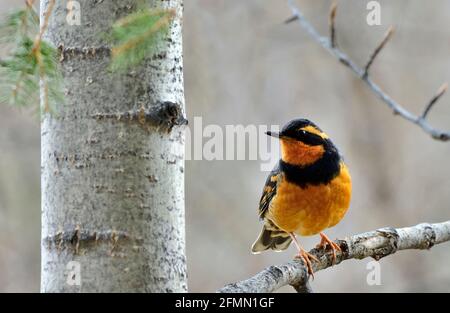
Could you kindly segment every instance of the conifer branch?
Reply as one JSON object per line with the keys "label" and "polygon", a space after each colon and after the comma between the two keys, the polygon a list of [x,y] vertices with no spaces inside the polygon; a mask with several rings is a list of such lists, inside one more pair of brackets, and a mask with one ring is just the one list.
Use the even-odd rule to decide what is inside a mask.
{"label": "conifer branch", "polygon": [[175,10],[171,9],[147,9],[145,10],[140,10],[125,17],[119,20],[113,25],[111,37],[113,42],[112,53],[112,59],[111,68],[114,70],[122,70],[140,64],[146,58],[156,54],[163,36],[167,31],[171,22],[176,16]]}
{"label": "conifer branch", "polygon": [[1,101],[16,105],[25,105],[31,103],[38,103],[39,97],[39,81],[42,87],[43,107],[44,112],[50,112],[50,101],[62,101],[61,91],[59,89],[59,71],[56,56],[56,49],[43,41],[43,36],[48,26],[49,19],[55,5],[55,0],[50,0],[49,8],[44,14],[44,20],[40,29],[39,26],[39,18],[33,7],[34,0],[26,0],[24,9],[11,13],[0,28],[0,34],[2,41],[8,45],[12,42],[16,44],[10,49],[9,53],[5,59],[0,61],[0,69],[2,73],[2,78],[0,83]]}

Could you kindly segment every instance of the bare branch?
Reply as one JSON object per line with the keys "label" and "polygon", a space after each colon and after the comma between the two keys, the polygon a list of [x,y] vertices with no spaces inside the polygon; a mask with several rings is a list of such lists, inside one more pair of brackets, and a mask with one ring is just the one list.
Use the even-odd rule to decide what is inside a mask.
{"label": "bare branch", "polygon": [[448,83],[444,83],[438,90],[435,96],[433,97],[425,108],[425,109],[422,115],[421,116],[422,119],[425,119],[435,103],[442,97],[447,90],[448,88]]}
{"label": "bare branch", "polygon": [[[392,110],[394,114],[398,115],[410,122],[420,127],[423,131],[427,133],[434,139],[442,141],[450,141],[450,131],[443,131],[432,126],[427,122],[425,118],[422,118],[423,114],[419,116],[412,113],[406,109],[392,98],[374,82],[371,80],[370,75],[365,75],[365,70],[361,68],[345,53],[335,46],[333,47],[330,39],[322,36],[318,32],[310,22],[305,17],[301,11],[294,4],[293,0],[287,0],[293,15],[287,22],[297,21],[304,30],[317,42],[340,62],[347,67],[371,89],[373,93],[379,97]],[[389,38],[383,40],[380,50],[382,49],[383,42],[388,40]],[[377,56],[375,55],[373,59]]]}
{"label": "bare branch", "polygon": [[385,34],[383,39],[379,45],[376,48],[372,54],[364,69],[364,77],[367,77],[368,75],[369,70],[372,64],[377,56],[384,47],[388,41],[389,41],[392,36],[394,32],[394,27],[392,26],[390,26],[388,30]]}
{"label": "bare branch", "polygon": [[[432,224],[425,223],[410,227],[401,228],[397,229],[388,227],[352,236],[335,242],[340,246],[342,252],[337,252],[336,265],[345,260],[354,259],[362,259],[371,257],[377,260],[401,250],[414,249],[429,249],[435,245],[450,241],[450,221],[440,223]],[[303,262],[297,259],[281,265],[268,267],[249,279],[228,285],[217,291],[230,293],[247,292],[257,293],[266,292],[272,292],[284,286],[289,285],[295,286],[297,291],[301,291],[312,290],[307,287],[302,287],[307,285],[309,277],[307,269]],[[308,252],[319,258],[319,262],[313,262],[313,270],[317,272],[332,266],[332,252],[328,251],[313,249]]]}
{"label": "bare branch", "polygon": [[337,7],[337,3],[335,2],[333,2],[333,4],[331,6],[329,18],[330,38],[331,47],[334,48],[336,47],[336,36],[335,23]]}

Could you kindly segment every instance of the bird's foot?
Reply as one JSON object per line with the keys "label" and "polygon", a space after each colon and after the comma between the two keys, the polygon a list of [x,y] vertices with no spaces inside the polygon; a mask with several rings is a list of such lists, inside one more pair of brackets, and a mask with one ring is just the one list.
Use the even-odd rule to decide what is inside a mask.
{"label": "bird's foot", "polygon": [[314,272],[312,266],[311,260],[313,260],[317,262],[319,262],[319,260],[313,255],[309,253],[305,250],[302,248],[300,248],[297,255],[294,257],[298,258],[302,259],[302,260],[305,264],[306,265],[308,270],[308,274],[312,276],[313,280],[314,278]]}
{"label": "bird's foot", "polygon": [[336,262],[336,251],[342,252],[340,246],[328,238],[324,233],[320,233],[321,238],[321,242],[316,246],[316,248],[325,250],[328,245],[332,251],[332,263],[335,264]]}
{"label": "bird's foot", "polygon": [[294,233],[289,233],[298,251],[298,254],[294,257],[296,258],[300,258],[304,262],[307,267],[308,271],[308,274],[312,276],[313,280],[314,278],[314,273],[312,267],[311,260],[313,260],[317,262],[319,262],[319,261],[316,256],[313,255],[309,253],[300,246]]}

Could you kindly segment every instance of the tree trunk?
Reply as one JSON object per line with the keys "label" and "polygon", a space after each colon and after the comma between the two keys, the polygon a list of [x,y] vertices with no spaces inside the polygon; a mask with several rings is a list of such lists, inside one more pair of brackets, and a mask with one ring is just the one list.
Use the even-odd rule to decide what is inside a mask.
{"label": "tree trunk", "polygon": [[[142,0],[113,0],[103,1],[81,0],[81,25],[70,25],[66,22],[67,2],[57,0],[44,39],[59,47],[66,103],[56,108],[56,114],[43,116],[41,134],[42,200],[42,265],[41,292],[182,292],[187,290],[186,274],[184,216],[184,131],[182,126],[184,119],[184,100],[182,58],[182,0],[146,0],[149,6],[155,8],[176,8],[177,15],[165,39],[159,43],[158,52],[138,67],[122,74],[111,74],[108,69],[111,51],[103,36],[117,19],[131,13]],[[49,5],[50,0],[41,0],[41,20]]]}

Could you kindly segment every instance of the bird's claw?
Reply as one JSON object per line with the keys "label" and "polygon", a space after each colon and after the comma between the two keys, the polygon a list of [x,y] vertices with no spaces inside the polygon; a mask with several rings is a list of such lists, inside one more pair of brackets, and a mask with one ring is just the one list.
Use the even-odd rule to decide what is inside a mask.
{"label": "bird's claw", "polygon": [[342,252],[342,250],[339,245],[334,242],[327,237],[324,233],[320,233],[321,238],[321,242],[315,247],[318,249],[322,249],[326,250],[327,246],[329,246],[332,251],[332,263],[335,264],[336,262],[336,251]]}
{"label": "bird's claw", "polygon": [[303,249],[301,249],[295,257],[298,258],[299,258],[304,262],[307,267],[308,271],[308,274],[312,276],[313,280],[314,278],[314,272],[312,266],[311,260],[318,262],[319,262],[318,258],[315,256],[309,253]]}

